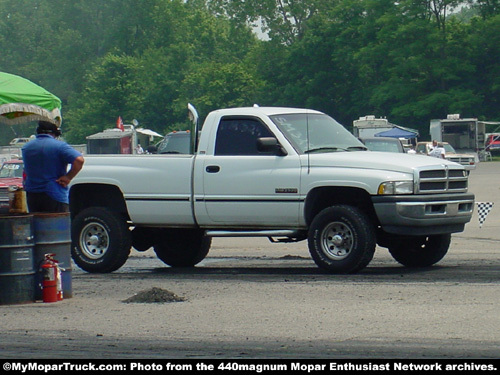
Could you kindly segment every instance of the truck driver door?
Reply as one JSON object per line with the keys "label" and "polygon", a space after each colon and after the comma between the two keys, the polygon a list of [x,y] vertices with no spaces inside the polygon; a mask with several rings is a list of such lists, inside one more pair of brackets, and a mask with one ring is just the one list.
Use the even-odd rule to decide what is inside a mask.
{"label": "truck driver door", "polygon": [[[300,190],[300,160],[298,155],[277,156],[275,152],[260,152],[257,148],[257,139],[261,137],[275,137],[266,125],[255,117],[222,117],[217,130],[214,155],[204,155],[203,160],[203,199],[205,207],[207,224],[225,227],[233,225],[238,227],[257,228],[261,226],[281,228],[297,227],[301,203]],[[197,218],[201,218],[201,212],[197,210]]]}

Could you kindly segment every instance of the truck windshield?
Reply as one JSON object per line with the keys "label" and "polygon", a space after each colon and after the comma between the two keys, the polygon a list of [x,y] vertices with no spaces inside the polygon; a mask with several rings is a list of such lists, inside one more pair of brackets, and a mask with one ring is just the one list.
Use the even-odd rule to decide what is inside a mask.
{"label": "truck windshield", "polygon": [[367,148],[339,123],[329,116],[322,114],[312,114],[303,113],[299,114],[283,114],[270,116],[271,119],[285,136],[294,146],[300,153],[321,153],[343,151],[354,151],[367,150]]}
{"label": "truck windshield", "polygon": [[446,153],[456,153],[456,150],[449,144],[445,143],[444,145],[443,143],[443,146],[445,150]]}

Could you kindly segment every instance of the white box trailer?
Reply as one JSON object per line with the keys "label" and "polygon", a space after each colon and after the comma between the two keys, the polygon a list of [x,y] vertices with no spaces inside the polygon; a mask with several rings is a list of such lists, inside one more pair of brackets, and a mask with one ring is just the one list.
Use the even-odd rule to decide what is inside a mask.
{"label": "white box trailer", "polygon": [[373,115],[366,115],[368,116],[363,116],[358,119],[353,121],[353,132],[354,136],[361,138],[370,137],[374,137],[378,133],[385,131],[391,130],[395,125],[390,123],[387,119],[383,118],[377,118]]}
{"label": "white box trailer", "polygon": [[485,152],[486,130],[486,123],[475,118],[460,118],[460,114],[449,114],[446,119],[432,119],[430,122],[430,133],[432,140],[436,140],[439,142],[447,142],[453,146],[458,153],[467,153],[476,155],[476,159],[482,161],[486,160]]}

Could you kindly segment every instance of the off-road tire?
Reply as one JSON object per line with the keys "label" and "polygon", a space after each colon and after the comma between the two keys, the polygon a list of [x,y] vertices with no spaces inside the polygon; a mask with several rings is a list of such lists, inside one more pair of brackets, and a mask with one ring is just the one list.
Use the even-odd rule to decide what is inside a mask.
{"label": "off-road tire", "polygon": [[73,260],[79,267],[88,272],[93,273],[107,273],[112,272],[120,268],[126,261],[130,253],[131,245],[131,236],[126,221],[117,213],[108,208],[98,207],[90,207],[82,211],[73,219],[71,227],[72,243],[72,248],[71,252]]}
{"label": "off-road tire", "polygon": [[161,237],[161,241],[154,245],[154,250],[158,258],[171,267],[193,267],[204,259],[208,254],[211,244],[211,237],[205,236],[204,231],[196,229],[164,229]]}
{"label": "off-road tire", "polygon": [[339,205],[326,208],[319,212],[312,222],[309,230],[308,239],[308,245],[311,256],[317,265],[322,269],[331,273],[354,273],[359,271],[366,267],[372,259],[375,251],[376,243],[376,236],[374,228],[367,215],[356,207],[344,205]]}
{"label": "off-road tire", "polygon": [[413,268],[420,267],[428,267],[433,265],[440,261],[447,253],[451,240],[451,234],[443,234],[438,235],[415,237],[409,237],[405,240],[400,240],[389,246],[389,251],[391,255],[396,261],[405,266]]}

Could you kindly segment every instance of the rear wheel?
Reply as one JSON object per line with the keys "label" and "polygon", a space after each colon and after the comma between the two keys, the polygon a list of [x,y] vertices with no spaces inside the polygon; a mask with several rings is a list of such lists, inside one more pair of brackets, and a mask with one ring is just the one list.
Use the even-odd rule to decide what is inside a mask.
{"label": "rear wheel", "polygon": [[310,254],[317,265],[321,268],[329,272],[342,273],[355,273],[366,267],[372,259],[374,254],[376,243],[376,238],[374,228],[366,214],[355,207],[341,205],[327,208],[323,210],[314,218],[309,231],[308,242]]}
{"label": "rear wheel", "polygon": [[401,264],[407,267],[429,267],[440,261],[447,253],[451,240],[451,234],[440,234],[442,235],[437,235],[417,237],[409,237],[405,240],[400,240],[389,246],[389,252],[394,259]]}
{"label": "rear wheel", "polygon": [[162,230],[157,228],[140,227],[136,227],[131,231],[132,239],[132,245],[136,250],[141,252],[146,251],[155,245],[159,241]]}
{"label": "rear wheel", "polygon": [[209,251],[211,243],[211,237],[205,236],[204,231],[196,229],[164,229],[161,234],[159,242],[154,245],[154,250],[159,259],[169,266],[176,267],[193,267],[204,259],[207,255]]}
{"label": "rear wheel", "polygon": [[73,219],[71,227],[72,237],[72,257],[74,261],[79,267],[88,272],[102,273],[106,273],[114,271],[120,268],[127,260],[131,249],[131,236],[126,221],[117,213],[107,208],[101,207],[91,207],[82,211]]}

